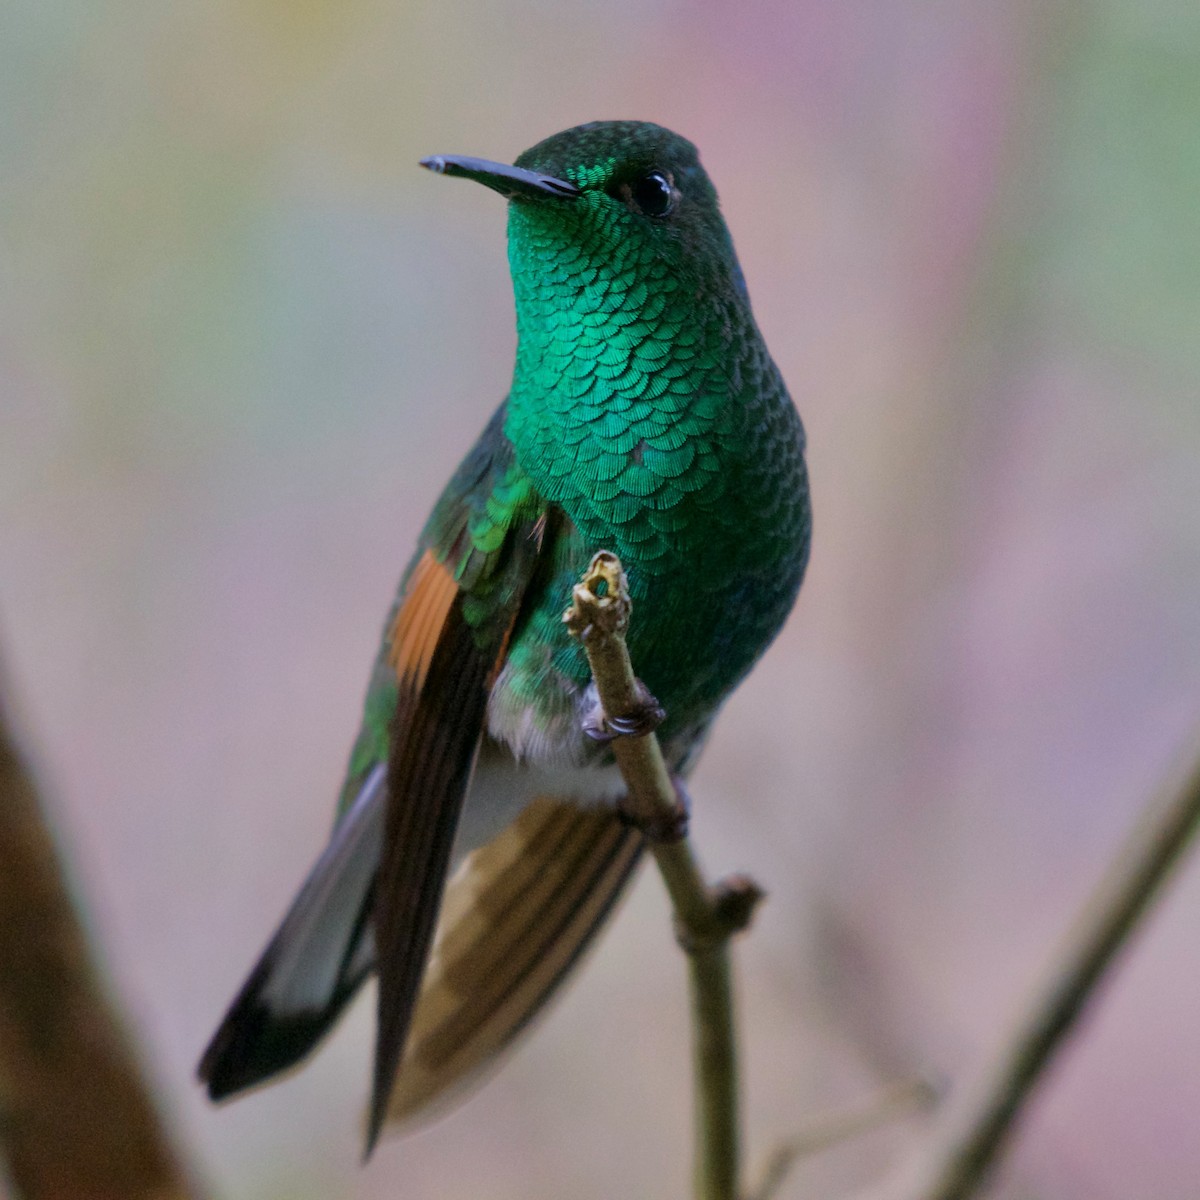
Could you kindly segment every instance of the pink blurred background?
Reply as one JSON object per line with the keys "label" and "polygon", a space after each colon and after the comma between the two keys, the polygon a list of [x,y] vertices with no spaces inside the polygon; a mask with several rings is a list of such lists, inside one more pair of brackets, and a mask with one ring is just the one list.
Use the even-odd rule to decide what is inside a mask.
{"label": "pink blurred background", "polygon": [[[797,612],[770,655],[729,706],[695,782],[695,836],[710,870],[751,869],[772,897],[740,949],[750,1163],[806,1120],[918,1069],[969,1080],[1045,966],[1089,888],[1200,722],[1200,8],[1186,0],[1106,0],[1081,6],[996,2],[550,4],[108,0],[102,5],[10,2],[0,57],[0,646],[104,955],[173,1120],[218,1195],[233,1200],[667,1197],[686,1191],[689,1125],[684,978],[658,882],[649,871],[569,993],[485,1090],[444,1120],[358,1164],[371,1013],[360,1004],[312,1065],[284,1084],[215,1111],[190,1076],[202,1045],[325,835],[368,666],[395,580],[433,497],[506,388],[514,342],[500,200],[416,169],[419,156],[452,151],[507,159],[554,130],[600,116],[655,119],[695,139],[722,195],[763,329],[808,425],[816,516],[815,554]],[[1003,1194],[1064,1200],[1195,1200],[1200,1164],[1200,868],[1182,871],[1033,1108]],[[824,1198],[873,1177],[921,1132],[912,1121],[803,1165],[782,1195]]]}

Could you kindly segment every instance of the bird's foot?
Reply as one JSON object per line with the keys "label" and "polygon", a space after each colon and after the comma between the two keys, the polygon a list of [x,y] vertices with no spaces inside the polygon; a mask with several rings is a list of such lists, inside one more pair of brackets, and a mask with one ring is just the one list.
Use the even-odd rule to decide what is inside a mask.
{"label": "bird's foot", "polygon": [[665,710],[640,680],[636,680],[639,701],[632,710],[620,715],[610,715],[605,712],[593,685],[589,689],[589,700],[582,722],[583,733],[593,742],[607,744],[619,737],[636,737],[648,735],[656,730],[665,718]]}
{"label": "bird's foot", "polygon": [[623,822],[639,830],[649,842],[661,844],[675,843],[684,839],[688,833],[691,805],[690,797],[683,782],[678,776],[672,775],[671,780],[675,795],[675,803],[670,811],[649,816],[631,812],[624,801],[618,804],[618,815]]}

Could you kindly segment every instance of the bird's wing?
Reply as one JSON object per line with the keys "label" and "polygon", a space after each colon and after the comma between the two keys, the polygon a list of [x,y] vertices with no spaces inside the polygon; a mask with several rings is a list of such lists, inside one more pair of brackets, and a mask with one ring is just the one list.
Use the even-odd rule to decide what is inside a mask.
{"label": "bird's wing", "polygon": [[397,699],[388,736],[387,809],[373,912],[378,994],[374,1071],[367,1137],[368,1154],[382,1126],[431,945],[462,805],[486,722],[487,702],[546,540],[547,506],[517,465],[497,420],[493,422],[482,443],[461,467],[433,514],[422,539],[427,548],[418,560],[408,590],[391,628],[388,660],[397,682]]}
{"label": "bird's wing", "polygon": [[459,1090],[489,1064],[537,1013],[597,932],[639,860],[643,839],[608,807],[584,808],[548,797],[536,797],[507,828],[464,861],[447,886],[437,933],[388,1112],[389,1121],[403,1122]]}
{"label": "bird's wing", "polygon": [[503,430],[503,405],[450,482],[428,522],[389,619],[332,839],[211,1041],[198,1070],[216,1099],[267,1079],[302,1059],[324,1035],[374,963],[380,961],[380,1013],[373,1108],[381,1122],[428,952],[461,805],[483,728],[487,698],[546,540],[547,506],[518,469]]}

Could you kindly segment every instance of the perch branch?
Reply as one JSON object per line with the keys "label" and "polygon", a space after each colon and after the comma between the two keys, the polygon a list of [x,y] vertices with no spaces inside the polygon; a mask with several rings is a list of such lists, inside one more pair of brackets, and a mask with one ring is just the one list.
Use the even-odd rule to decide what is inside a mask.
{"label": "perch branch", "polygon": [[43,815],[37,789],[13,741],[0,695],[0,1145],[12,1183],[22,1200],[188,1200],[198,1194],[187,1182],[157,1118],[150,1095],[98,979],[98,972],[64,881],[62,866]]}
{"label": "perch branch", "polygon": [[[627,811],[644,830],[672,831],[674,836],[649,837],[649,845],[673,905],[677,939],[688,957],[692,1016],[696,1122],[695,1193],[697,1200],[736,1200],[739,1164],[738,1088],[729,938],[747,926],[763,893],[748,878],[737,876],[710,887],[705,881],[684,832],[679,796],[653,732],[615,738],[611,746],[628,791]],[[625,575],[615,554],[600,552],[593,559],[563,619],[585,648],[604,713],[616,726],[646,708],[646,694],[635,677],[625,641],[631,608]]]}
{"label": "perch branch", "polygon": [[1083,911],[1050,978],[1038,993],[976,1088],[949,1112],[932,1143],[900,1174],[862,1200],[965,1200],[978,1194],[1002,1152],[1024,1106],[1053,1057],[1095,993],[1098,984],[1128,940],[1200,827],[1200,765],[1198,761],[1185,781],[1150,808]]}

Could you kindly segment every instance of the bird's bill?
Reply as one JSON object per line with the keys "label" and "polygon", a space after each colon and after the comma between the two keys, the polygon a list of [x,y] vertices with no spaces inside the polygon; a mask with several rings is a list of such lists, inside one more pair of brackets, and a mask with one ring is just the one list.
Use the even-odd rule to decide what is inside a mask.
{"label": "bird's bill", "polygon": [[473,179],[509,198],[545,198],[549,196],[564,198],[577,196],[581,190],[573,183],[533,171],[483,159],[461,156],[439,156],[424,158],[419,164],[436,173]]}

